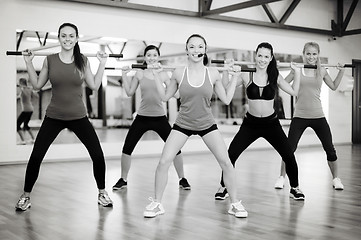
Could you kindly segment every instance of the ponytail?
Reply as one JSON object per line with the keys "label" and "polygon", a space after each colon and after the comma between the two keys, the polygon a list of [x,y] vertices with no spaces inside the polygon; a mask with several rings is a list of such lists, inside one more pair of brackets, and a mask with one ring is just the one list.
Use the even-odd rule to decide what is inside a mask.
{"label": "ponytail", "polygon": [[209,61],[207,54],[205,52],[203,60],[203,63],[206,67],[208,65]]}
{"label": "ponytail", "polygon": [[81,54],[79,45],[80,44],[76,43],[73,50],[74,62],[77,69],[80,73],[82,77],[85,73],[85,59],[83,55]]}

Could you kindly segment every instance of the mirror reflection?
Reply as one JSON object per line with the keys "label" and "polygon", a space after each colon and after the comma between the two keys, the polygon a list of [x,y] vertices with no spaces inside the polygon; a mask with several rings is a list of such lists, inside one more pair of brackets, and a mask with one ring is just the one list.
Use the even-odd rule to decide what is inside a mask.
{"label": "mirror reflection", "polygon": [[[124,90],[121,67],[144,63],[143,52],[146,46],[151,44],[160,48],[160,61],[162,65],[185,66],[187,59],[183,44],[177,44],[161,42],[148,42],[141,40],[136,40],[97,36],[80,36],[79,45],[82,53],[95,53],[100,50],[110,54],[123,54],[123,58],[108,58],[102,84],[98,91],[93,91],[84,84],[83,99],[87,110],[88,116],[96,130],[101,142],[117,142],[124,141],[127,131],[138,111],[141,99],[140,88],[129,98]],[[17,73],[16,81],[17,87],[17,144],[32,144],[43,119],[45,115],[45,111],[51,99],[51,85],[49,81],[40,91],[34,91],[29,81],[24,60],[22,56],[16,57]],[[240,125],[247,110],[247,100],[244,87],[238,87],[230,105],[225,105],[214,95],[212,99],[212,110],[219,126]],[[29,49],[39,53],[55,53],[60,51],[56,31],[55,33],[21,30],[17,30],[16,50],[21,51]],[[250,62],[254,61],[254,50],[224,49],[208,47],[208,58],[217,60],[232,59],[239,61]],[[279,89],[275,103],[275,109],[283,124],[287,124],[292,116],[294,99]],[[176,117],[179,105],[179,101],[175,98],[162,104],[172,125]],[[59,136],[55,139],[54,143],[75,143],[79,142],[76,136],[69,131],[62,131]],[[278,62],[302,62],[302,56],[279,53],[274,53]],[[35,56],[33,62],[35,69],[38,73],[41,69],[45,56]],[[159,139],[158,135],[152,132],[147,132],[141,140]],[[95,73],[99,62],[96,58],[88,57],[91,67]],[[280,68],[280,74],[285,77],[289,72],[290,68]],[[128,76],[133,77],[136,71],[131,71]],[[172,71],[168,71],[169,77]]]}

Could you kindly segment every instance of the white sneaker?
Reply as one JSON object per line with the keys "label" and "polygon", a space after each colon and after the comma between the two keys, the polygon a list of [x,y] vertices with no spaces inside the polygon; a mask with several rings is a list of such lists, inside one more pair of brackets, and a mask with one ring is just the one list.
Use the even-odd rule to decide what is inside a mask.
{"label": "white sneaker", "polygon": [[333,179],[333,188],[336,190],[342,190],[344,189],[344,185],[342,183],[340,178],[337,177]]}
{"label": "white sneaker", "polygon": [[150,204],[146,206],[146,210],[144,212],[144,217],[148,218],[152,218],[165,213],[165,211],[161,203],[157,202],[154,201],[153,198],[150,197],[149,199],[151,202]]}
{"label": "white sneaker", "polygon": [[273,187],[276,189],[283,189],[285,180],[285,177],[281,176],[277,179],[275,186]]}
{"label": "white sneaker", "polygon": [[245,209],[241,202],[243,201],[239,200],[241,201],[234,203],[232,203],[229,209],[228,213],[235,216],[236,217],[242,218],[246,218],[248,216],[248,212]]}

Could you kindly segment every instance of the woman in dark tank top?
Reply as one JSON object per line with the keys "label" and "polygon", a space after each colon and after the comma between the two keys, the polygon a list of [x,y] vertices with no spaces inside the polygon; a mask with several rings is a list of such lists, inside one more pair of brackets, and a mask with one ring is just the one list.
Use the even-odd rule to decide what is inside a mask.
{"label": "woman in dark tank top", "polygon": [[[288,174],[291,188],[290,192],[290,196],[296,200],[304,200],[304,195],[299,188],[298,177],[298,167],[292,150],[274,109],[274,100],[276,91],[278,87],[292,95],[297,95],[299,86],[300,72],[293,63],[291,66],[296,72],[296,77],[293,86],[286,82],[279,73],[277,68],[277,64],[273,54],[273,48],[269,43],[263,42],[257,46],[255,59],[256,65],[256,71],[253,79],[244,74],[238,79],[237,86],[243,85],[246,86],[246,92],[248,99],[249,108],[239,130],[230,144],[228,151],[229,156],[234,167],[237,160],[244,150],[255,141],[259,138],[262,137],[270,143],[281,156],[286,165],[286,170]],[[221,182],[221,186],[215,195],[215,199],[222,200],[228,197],[228,192],[224,185],[222,174]],[[222,78],[224,79],[224,85],[228,85],[228,74]]]}
{"label": "woman in dark tank top", "polygon": [[34,54],[30,50],[29,55],[23,55],[25,60],[30,82],[35,90],[39,90],[46,84],[49,79],[52,84],[52,99],[47,109],[46,114],[36,138],[32,152],[29,160],[27,166],[25,178],[24,191],[17,202],[15,207],[17,211],[24,211],[31,207],[30,198],[30,194],[37,179],[39,174],[41,164],[48,149],[59,133],[65,128],[74,132],[87,149],[93,162],[93,171],[97,186],[99,190],[98,199],[98,204],[107,207],[112,207],[113,203],[105,190],[105,177],[106,167],[103,152],[97,135],[92,125],[89,121],[86,115],[86,109],[82,97],[83,90],[82,85],[84,81],[93,90],[98,90],[101,82],[104,71],[107,58],[106,54],[98,52],[97,57],[100,62],[96,75],[91,72],[90,65],[86,57],[80,53],[78,42],[79,35],[77,27],[73,24],[69,23],[64,23],[59,27],[58,34],[58,38],[61,48],[59,53],[48,56],[44,61],[43,66],[38,76],[34,68],[32,61]]}

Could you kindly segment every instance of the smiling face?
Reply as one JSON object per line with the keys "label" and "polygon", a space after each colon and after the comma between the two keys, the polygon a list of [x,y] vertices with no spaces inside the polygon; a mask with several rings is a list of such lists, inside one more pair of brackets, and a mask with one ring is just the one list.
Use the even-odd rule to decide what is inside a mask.
{"label": "smiling face", "polygon": [[306,47],[305,48],[303,55],[305,63],[312,65],[318,64],[317,63],[317,62],[319,55],[319,51],[317,47],[315,46],[310,45]]}
{"label": "smiling face", "polygon": [[258,67],[262,69],[267,68],[272,59],[272,54],[270,49],[262,47],[261,47],[257,50],[256,54],[255,61]]}
{"label": "smiling face", "polygon": [[62,48],[66,50],[70,50],[73,49],[78,40],[78,37],[75,29],[69,26],[64,26],[66,27],[61,28],[59,32],[58,39],[60,44]]}
{"label": "smiling face", "polygon": [[159,56],[158,51],[155,49],[151,49],[147,51],[144,57],[145,57],[145,60],[148,66],[149,65],[154,64],[158,62]]}
{"label": "smiling face", "polygon": [[198,37],[191,37],[188,41],[186,45],[186,50],[189,57],[191,59],[196,62],[202,61],[204,56],[200,57],[197,55],[202,54],[206,53],[206,44],[204,40],[202,38]]}

